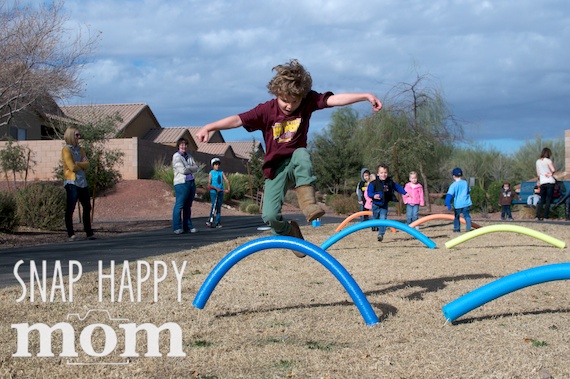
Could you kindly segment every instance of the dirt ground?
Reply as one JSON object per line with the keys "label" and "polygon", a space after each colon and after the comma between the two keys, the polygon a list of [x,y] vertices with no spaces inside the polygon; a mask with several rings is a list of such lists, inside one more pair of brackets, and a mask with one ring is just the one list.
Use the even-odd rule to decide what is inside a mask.
{"label": "dirt ground", "polygon": [[[570,281],[554,280],[514,290],[479,306],[452,322],[446,320],[441,308],[463,295],[502,278],[525,270],[564,267],[570,262],[570,251],[525,234],[510,232],[488,232],[447,249],[445,243],[465,234],[454,234],[448,220],[433,220],[420,225],[420,232],[436,244],[433,250],[404,231],[388,231],[383,242],[376,241],[376,234],[367,228],[345,236],[324,251],[318,248],[336,234],[337,224],[301,228],[307,242],[319,255],[298,259],[288,249],[276,247],[263,248],[259,235],[147,259],[149,263],[164,262],[171,269],[163,281],[156,284],[151,280],[137,284],[137,262],[116,263],[113,288],[110,279],[101,280],[109,271],[86,273],[75,283],[73,303],[65,299],[67,278],[59,287],[48,284],[55,297],[45,302],[31,299],[19,286],[0,289],[2,321],[0,332],[0,378],[7,378],[311,378],[570,378]],[[11,324],[25,323],[54,324],[67,321],[74,329],[76,357],[62,356],[61,332],[54,332],[52,339],[53,357],[37,357],[42,345],[37,332],[31,332],[28,346],[31,357],[16,357],[16,333]],[[201,310],[193,305],[214,269],[232,252],[243,251],[245,243],[260,249],[236,261],[222,276]],[[126,338],[120,327],[122,321],[143,324],[179,326],[156,337],[141,334],[136,341],[137,356],[124,357]],[[537,222],[515,222],[508,223],[570,243],[569,223]],[[380,321],[373,325],[366,324],[365,301]],[[348,287],[342,283],[339,264],[357,284]],[[349,290],[362,290],[365,302],[356,301]],[[500,224],[497,220],[481,218],[476,221],[483,226]],[[167,356],[174,346],[181,346],[184,356]],[[179,282],[172,268],[184,266],[185,270]],[[148,348],[159,345],[159,356],[149,356]],[[114,334],[116,338],[115,349],[108,353]],[[323,257],[336,264],[330,267],[323,263]],[[88,329],[99,324],[99,330]]]}

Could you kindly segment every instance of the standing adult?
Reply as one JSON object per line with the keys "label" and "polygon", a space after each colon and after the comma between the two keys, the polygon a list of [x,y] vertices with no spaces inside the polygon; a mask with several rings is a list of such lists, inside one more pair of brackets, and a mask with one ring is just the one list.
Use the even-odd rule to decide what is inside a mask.
{"label": "standing adult", "polygon": [[555,179],[553,175],[555,171],[555,169],[551,160],[552,153],[548,146],[542,149],[540,157],[536,162],[536,171],[540,185],[540,199],[537,205],[536,212],[536,220],[541,220],[543,219],[541,214],[543,205],[545,207],[544,212],[544,219],[549,219],[550,206],[552,202],[553,198]]}
{"label": "standing adult", "polygon": [[64,187],[66,191],[66,204],[65,223],[69,242],[78,240],[73,227],[73,214],[78,200],[83,208],[83,213],[82,218],[84,229],[89,240],[94,239],[94,234],[91,225],[91,210],[90,195],[85,172],[90,165],[83,148],[79,146],[80,133],[77,127],[68,127],[64,134],[64,139],[66,144],[62,149],[62,161],[63,167]]}
{"label": "standing adult", "polygon": [[191,208],[196,192],[196,187],[193,173],[197,172],[198,166],[192,157],[187,153],[188,141],[184,137],[177,140],[177,147],[178,151],[173,155],[172,162],[174,173],[174,177],[173,181],[175,194],[176,198],[172,218],[172,229],[175,234],[181,234],[189,231],[194,234],[197,230],[193,227],[191,219]]}

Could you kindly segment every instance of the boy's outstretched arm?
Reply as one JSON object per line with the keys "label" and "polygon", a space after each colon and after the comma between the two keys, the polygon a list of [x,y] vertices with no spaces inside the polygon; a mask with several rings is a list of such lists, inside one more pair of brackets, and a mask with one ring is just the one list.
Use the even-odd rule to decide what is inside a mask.
{"label": "boy's outstretched arm", "polygon": [[327,98],[327,105],[332,107],[337,106],[342,106],[351,104],[363,101],[369,101],[372,105],[373,111],[378,111],[382,108],[382,104],[378,98],[374,95],[369,93],[346,93],[344,94],[340,94],[332,95]]}
{"label": "boy's outstretched arm", "polygon": [[237,115],[233,115],[206,125],[199,129],[196,135],[198,142],[207,142],[209,138],[209,134],[213,131],[224,130],[235,128],[242,126],[242,122],[241,118]]}

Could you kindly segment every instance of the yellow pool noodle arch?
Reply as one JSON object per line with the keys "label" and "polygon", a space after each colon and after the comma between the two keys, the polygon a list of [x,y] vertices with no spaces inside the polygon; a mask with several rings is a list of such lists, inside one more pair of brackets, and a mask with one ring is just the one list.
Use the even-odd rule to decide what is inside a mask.
{"label": "yellow pool noodle arch", "polygon": [[545,234],[532,229],[516,225],[497,224],[495,225],[486,226],[466,233],[445,243],[446,248],[450,249],[457,245],[473,238],[487,233],[498,232],[513,232],[530,236],[536,238],[560,248],[565,248],[565,242]]}

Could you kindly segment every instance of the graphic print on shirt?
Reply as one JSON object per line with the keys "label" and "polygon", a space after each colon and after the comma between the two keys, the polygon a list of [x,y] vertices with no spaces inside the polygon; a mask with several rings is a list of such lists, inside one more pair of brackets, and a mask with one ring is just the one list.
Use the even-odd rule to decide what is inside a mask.
{"label": "graphic print on shirt", "polygon": [[279,143],[283,143],[290,142],[301,124],[301,118],[297,118],[292,120],[287,120],[282,123],[275,123],[272,128],[273,128],[273,139]]}

